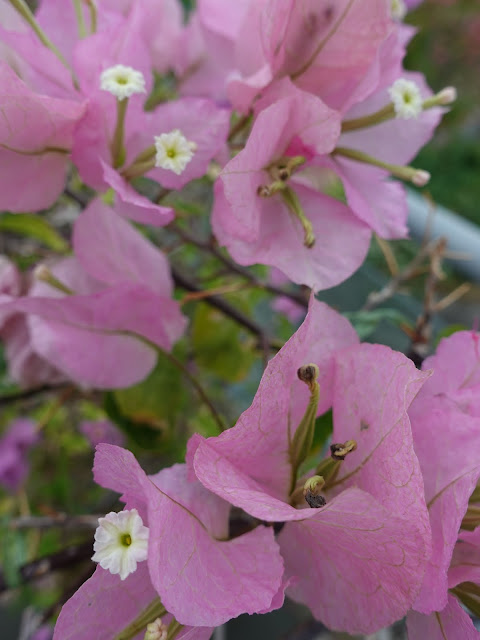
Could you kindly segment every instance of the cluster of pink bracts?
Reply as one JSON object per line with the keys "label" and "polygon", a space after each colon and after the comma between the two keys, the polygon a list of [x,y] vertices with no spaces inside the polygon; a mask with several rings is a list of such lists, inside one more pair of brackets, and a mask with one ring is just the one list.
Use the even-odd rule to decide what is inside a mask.
{"label": "cluster of pink bracts", "polygon": [[[391,176],[422,186],[429,174],[407,165],[433,133],[445,105],[455,98],[451,88],[432,96],[421,75],[401,68],[406,46],[414,31],[398,20],[405,7],[402,0],[200,0],[186,25],[177,0],[43,0],[34,16],[22,0],[0,0],[0,209],[14,212],[37,211],[52,206],[63,191],[71,166],[96,195],[74,222],[71,256],[38,267],[28,281],[9,261],[0,262],[0,329],[13,379],[28,385],[66,378],[99,389],[127,387],[143,379],[156,364],[156,346],[169,351],[187,324],[174,297],[168,258],[127,221],[164,227],[175,213],[136,191],[136,177],[145,176],[170,191],[208,173],[215,178],[211,223],[215,236],[240,265],[268,264],[314,292],[342,282],[363,263],[373,231],[387,240],[406,236],[405,188]],[[349,322],[312,296],[305,322],[267,366],[252,405],[232,428],[215,438],[192,437],[186,461],[148,477],[128,450],[102,443],[96,448],[95,481],[122,494],[125,564],[115,570],[105,541],[116,531],[115,516],[103,518],[95,541],[100,567],[63,608],[55,629],[55,640],[131,638],[208,640],[213,628],[243,613],[264,613],[281,607],[285,594],[304,604],[331,629],[369,634],[407,615],[409,639],[467,639],[480,637],[462,606],[480,593],[480,542],[476,484],[480,474],[480,336],[460,332],[444,341],[419,372],[406,357],[384,346],[361,344]],[[308,464],[315,416],[333,410],[333,456]],[[167,73],[176,78],[177,98],[143,110],[155,79]],[[250,531],[234,537],[229,529],[231,505],[249,515]],[[343,187],[341,199],[330,196],[332,180]]]}

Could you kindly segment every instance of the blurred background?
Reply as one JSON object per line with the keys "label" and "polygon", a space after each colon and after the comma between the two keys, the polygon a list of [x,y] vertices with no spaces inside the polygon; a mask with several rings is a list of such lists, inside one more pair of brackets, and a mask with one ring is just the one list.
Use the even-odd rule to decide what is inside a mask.
{"label": "blurred background", "polygon": [[[434,92],[452,84],[458,91],[458,100],[443,120],[433,140],[421,152],[413,164],[433,174],[429,186],[411,197],[412,239],[383,244],[374,241],[367,262],[349,281],[319,296],[349,316],[363,339],[384,343],[420,359],[443,336],[461,328],[480,327],[480,269],[474,264],[480,255],[480,0],[427,0],[408,15],[407,22],[419,29],[410,46],[406,67],[423,72]],[[196,429],[205,435],[212,433],[208,415],[197,410],[193,419],[178,372],[164,361],[146,382],[132,390],[107,394],[103,399],[86,393],[58,406],[56,394],[25,395],[19,403],[10,400],[18,390],[7,376],[6,364],[0,350],[0,430],[22,413],[45,422],[41,446],[30,453],[31,473],[24,487],[15,496],[0,490],[0,640],[28,640],[30,631],[59,607],[91,572],[91,543],[85,544],[85,529],[78,524],[33,529],[12,526],[12,514],[20,510],[20,517],[94,514],[118,508],[116,498],[94,485],[90,471],[93,459],[92,438],[78,427],[82,422],[109,418],[121,427],[119,433],[141,457],[143,466],[151,472],[182,458],[189,433]],[[250,404],[262,371],[262,362],[243,348],[250,338],[236,327],[222,323],[224,345],[233,346],[226,356],[203,346],[199,371],[223,400],[222,412],[232,421]],[[328,632],[304,609],[288,601],[282,610],[266,616],[241,617],[216,632],[216,640],[264,639],[279,640],[329,640],[348,636]],[[45,251],[45,238],[33,237],[16,227],[8,216],[0,215],[0,253],[17,256],[17,262],[26,269]],[[295,327],[287,318],[274,316],[268,299],[240,291],[225,298],[255,317],[281,339],[287,339]],[[381,292],[392,279],[403,273],[428,243],[435,240],[437,224],[442,215],[439,205],[454,213],[440,229],[448,235],[446,248],[427,250],[414,278],[401,280],[393,295],[380,302],[370,297],[371,292]],[[195,344],[195,326],[204,339],[206,324],[212,325],[218,350],[218,327],[210,309],[201,305],[195,313],[191,338]],[[432,313],[431,301],[426,300],[432,255],[440,260],[442,277],[435,278],[434,299],[447,301]],[[370,636],[370,640],[392,640],[406,637],[402,622],[392,628]],[[60,232],[76,212],[54,211],[49,219]],[[473,243],[462,252],[462,219],[473,225],[463,230]],[[52,633],[46,626],[36,640],[48,640]],[[174,420],[177,410],[185,411],[183,425]],[[184,197],[194,202],[199,193],[195,189]],[[49,564],[32,563],[32,558],[47,558]],[[194,255],[181,257],[196,268]],[[178,238],[170,238],[173,258]],[[376,309],[366,317],[365,309]]]}

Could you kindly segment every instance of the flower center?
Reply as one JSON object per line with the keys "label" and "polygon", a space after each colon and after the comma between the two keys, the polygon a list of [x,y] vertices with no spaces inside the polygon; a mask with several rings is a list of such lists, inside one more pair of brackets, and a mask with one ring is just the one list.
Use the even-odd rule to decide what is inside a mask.
{"label": "flower center", "polygon": [[121,65],[116,65],[106,69],[100,74],[100,88],[112,94],[120,101],[122,101],[137,93],[144,93],[146,92],[144,75],[141,72],[127,66]]}
{"label": "flower center", "polygon": [[187,139],[180,130],[175,129],[168,133],[164,133],[154,137],[156,154],[155,159],[155,166],[164,169],[172,171],[178,175],[182,173],[188,164],[192,159],[197,148],[196,143]]}
{"label": "flower center", "polygon": [[129,533],[125,533],[120,536],[120,541],[121,545],[127,547],[131,545],[132,543],[132,539],[130,534]]}

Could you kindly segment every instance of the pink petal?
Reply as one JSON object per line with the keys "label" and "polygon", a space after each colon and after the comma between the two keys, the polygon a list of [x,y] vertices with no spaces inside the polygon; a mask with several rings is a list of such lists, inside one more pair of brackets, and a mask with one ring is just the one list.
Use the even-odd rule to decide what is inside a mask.
{"label": "pink petal", "polygon": [[[428,380],[422,394],[453,394],[456,399],[462,399],[461,408],[471,415],[477,415],[476,411],[471,410],[470,400],[475,399],[467,392],[471,391],[473,396],[480,385],[480,334],[473,331],[459,331],[448,337],[441,340],[435,354],[426,359],[423,364],[423,369],[434,369],[434,375]],[[468,404],[464,404],[465,395],[468,399]]]}
{"label": "pink petal", "polygon": [[[83,115],[84,105],[78,102],[58,99],[36,94],[30,90],[3,61],[0,65],[0,75],[2,91],[0,98],[1,107],[0,130],[0,161],[2,165],[2,172],[0,182],[0,207],[13,211],[38,210],[50,206],[55,200],[63,189],[68,159],[68,154],[72,144],[73,131],[76,123]],[[35,189],[26,189],[24,184],[35,184],[39,187]]]}
{"label": "pink petal", "polygon": [[[290,0],[290,12],[286,29],[284,23],[271,30],[271,39],[267,46],[271,63],[275,71],[294,76],[296,84],[302,89],[319,95],[331,107],[339,109],[346,103],[375,59],[379,47],[390,31],[391,25],[388,5],[382,0],[366,0],[362,3],[339,0],[333,5],[327,0],[304,0],[300,2]],[[275,15],[277,0],[271,0],[266,10],[268,18]],[[299,70],[311,60],[311,64],[298,76]],[[315,56],[319,43],[323,44]]]}
{"label": "pink petal", "polygon": [[114,189],[117,197],[115,211],[120,215],[142,224],[149,224],[153,226],[164,226],[170,222],[174,217],[174,211],[170,208],[157,205],[144,196],[138,193],[130,184],[125,181],[117,171],[102,161],[103,176],[107,184]]}
{"label": "pink petal", "polygon": [[[98,566],[93,576],[83,584],[70,600],[63,606],[55,627],[54,640],[111,640],[140,614],[142,610],[158,596],[150,581],[147,563],[138,563],[136,571],[128,576],[125,580],[121,581],[118,575],[114,575]],[[145,629],[134,636],[134,640],[141,640],[145,634]]]}
{"label": "pink petal", "polygon": [[362,344],[343,351],[336,356],[333,410],[334,422],[333,442],[344,442],[352,439],[357,442],[357,450],[348,455],[342,464],[336,484],[340,490],[352,484],[373,495],[385,509],[416,524],[424,536],[427,548],[430,542],[430,525],[424,497],[424,486],[419,461],[414,450],[412,432],[407,412],[409,407],[428,375],[417,370],[411,361],[402,354],[382,345]]}
{"label": "pink petal", "polygon": [[453,596],[449,595],[447,604],[444,609],[439,612],[435,612],[428,616],[412,611],[407,615],[407,627],[409,640],[479,640],[480,634],[475,628],[469,616]]}
{"label": "pink petal", "polygon": [[455,546],[448,574],[448,589],[452,588],[463,582],[467,582],[480,583],[480,526],[473,531],[460,531],[458,540]]}
{"label": "pink petal", "polygon": [[[286,499],[290,480],[290,464],[288,454],[288,419],[292,429],[297,426],[307,406],[309,393],[305,384],[298,380],[297,370],[300,366],[314,362],[319,368],[320,401],[319,414],[324,412],[332,405],[333,357],[335,352],[346,346],[357,343],[358,338],[348,321],[324,304],[312,298],[309,311],[305,320],[298,330],[275,357],[268,364],[251,407],[241,415],[235,427],[226,431],[218,437],[207,439],[203,453],[197,452],[195,459],[195,471],[200,480],[212,491],[250,512],[253,507],[250,494],[244,484],[246,477],[252,484],[247,487],[254,492],[261,491],[260,506],[267,500],[270,506],[273,499],[284,514],[292,510],[282,502]],[[218,465],[228,465],[228,475],[224,475]],[[270,520],[278,516],[268,517],[264,511],[260,517]],[[208,456],[209,462],[202,463],[202,455]],[[235,488],[237,481],[242,492],[237,492]],[[219,463],[211,464],[211,459],[217,459]]]}
{"label": "pink petal", "polygon": [[149,287],[157,294],[167,297],[172,295],[173,287],[168,260],[163,253],[154,247],[147,239],[121,218],[109,207],[103,204],[99,199],[94,199],[77,219],[74,226],[73,241],[74,251],[84,269],[93,277],[107,284],[112,285],[130,282],[140,284],[147,282]]}
{"label": "pink petal", "polygon": [[68,375],[83,383],[105,388],[128,386],[142,379],[153,367],[156,360],[155,351],[131,335],[110,335],[110,332],[131,332],[146,338],[163,349],[170,349],[174,341],[183,333],[185,322],[176,302],[168,298],[158,296],[141,285],[119,285],[98,293],[84,296],[70,296],[62,298],[22,298],[7,304],[3,308],[40,316],[42,320],[31,319],[33,344],[36,351]]}
{"label": "pink petal", "polygon": [[382,237],[389,239],[403,238],[407,236],[407,221],[408,213],[405,189],[401,183],[390,179],[387,172],[375,167],[336,156],[333,160],[322,158],[321,164],[332,168],[342,180],[348,204],[356,216]]}
{"label": "pink petal", "polygon": [[[118,576],[98,567],[92,577],[84,583],[63,607],[55,627],[54,640],[111,640],[129,624],[152,602],[159,597],[151,583],[147,563],[139,563],[135,572],[131,574],[122,582]],[[209,640],[213,628],[197,627],[184,627],[177,636],[177,640]],[[142,629],[131,640],[143,640],[146,629]],[[170,616],[165,617],[167,624]]]}
{"label": "pink petal", "polygon": [[[252,184],[244,184],[235,176],[235,188],[242,187],[242,195],[238,194],[238,200],[229,202],[222,188],[221,183],[217,183],[215,191],[215,203],[212,220],[214,232],[220,243],[226,246],[236,261],[243,265],[262,263],[280,268],[294,282],[307,285],[316,291],[328,288],[340,283],[352,274],[363,262],[369,247],[371,232],[343,203],[299,184],[293,185],[302,207],[312,224],[316,240],[312,248],[304,247],[304,233],[298,220],[292,216],[278,196],[262,199],[256,194],[256,188],[264,182],[259,172],[248,177],[249,183],[257,176],[257,185],[249,198],[247,192],[253,188]],[[253,232],[243,224],[249,220],[239,221],[238,216],[242,214],[244,206],[252,225],[259,226]]]}
{"label": "pink petal", "polygon": [[450,398],[442,396],[420,396],[410,410],[415,447],[421,466],[425,484],[425,493],[431,521],[433,550],[431,559],[427,567],[423,589],[415,606],[416,610],[426,613],[443,609],[447,602],[447,574],[460,525],[467,508],[470,496],[480,476],[480,455],[479,420],[463,413]]}
{"label": "pink petal", "polygon": [[225,505],[197,483],[194,489],[187,479],[185,466],[178,465],[153,477],[149,481],[130,452],[107,445],[98,445],[95,465],[95,480],[103,485],[125,493],[130,500],[137,498],[148,505],[148,525],[150,529],[149,558],[150,575],[164,605],[181,623],[205,626],[216,626],[241,613],[265,612],[280,605],[278,591],[282,584],[283,566],[272,528],[260,527],[249,533],[229,541],[221,541],[212,537],[205,526],[206,522],[218,519],[214,529],[225,527],[228,515]]}
{"label": "pink petal", "polygon": [[371,633],[390,624],[404,615],[412,604],[421,582],[425,550],[422,536],[412,520],[402,519],[390,511],[384,510],[372,496],[357,489],[348,489],[320,510],[312,510],[315,516],[301,522],[287,523],[278,537],[288,576],[298,576],[298,582],[287,591],[291,597],[309,606],[313,614],[330,628],[361,634]]}

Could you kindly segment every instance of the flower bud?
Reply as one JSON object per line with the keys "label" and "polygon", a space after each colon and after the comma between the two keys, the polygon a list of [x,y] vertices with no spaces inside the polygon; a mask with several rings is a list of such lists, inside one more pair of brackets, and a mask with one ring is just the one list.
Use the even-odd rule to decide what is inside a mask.
{"label": "flower bud", "polygon": [[457,91],[455,87],[451,86],[443,89],[436,95],[439,105],[448,105],[456,101],[457,97]]}
{"label": "flower bud", "polygon": [[331,458],[338,461],[343,461],[347,455],[351,452],[356,450],[357,446],[357,442],[353,440],[349,440],[344,443],[335,443],[330,446]]}
{"label": "flower bud", "polygon": [[297,371],[297,375],[300,380],[305,383],[311,388],[313,384],[317,381],[319,374],[319,369],[317,365],[312,363],[305,365],[301,366]]}
{"label": "flower bud", "polygon": [[411,178],[411,182],[416,186],[421,187],[425,186],[429,181],[432,175],[428,171],[417,169],[413,174]]}

